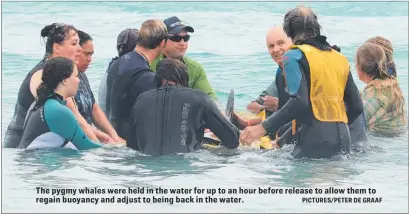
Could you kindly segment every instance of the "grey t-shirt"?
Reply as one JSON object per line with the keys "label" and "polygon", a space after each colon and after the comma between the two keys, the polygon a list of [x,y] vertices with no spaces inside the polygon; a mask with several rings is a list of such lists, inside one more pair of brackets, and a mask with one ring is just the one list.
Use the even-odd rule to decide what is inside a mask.
{"label": "grey t-shirt", "polygon": [[271,84],[262,92],[256,100],[253,100],[256,102],[260,104],[261,105],[263,105],[264,102],[262,98],[268,95],[271,96],[278,98],[278,96],[279,96],[277,87],[275,83],[275,80],[273,80]]}

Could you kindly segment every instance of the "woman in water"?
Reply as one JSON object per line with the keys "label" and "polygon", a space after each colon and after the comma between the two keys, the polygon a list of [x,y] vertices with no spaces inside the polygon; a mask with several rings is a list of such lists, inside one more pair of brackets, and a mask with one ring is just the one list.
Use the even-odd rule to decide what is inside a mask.
{"label": "woman in water", "polygon": [[54,57],[45,63],[42,73],[42,82],[36,91],[37,98],[34,107],[29,110],[27,118],[24,124],[24,132],[20,144],[18,148],[40,148],[61,147],[82,150],[101,147],[103,145],[91,141],[85,134],[79,125],[72,111],[66,105],[66,99],[73,96],[77,93],[78,85],[80,81],[78,77],[78,71],[75,63],[70,59],[62,57]]}
{"label": "woman in water", "polygon": [[[37,87],[41,84],[42,70],[46,61],[55,57],[66,57],[76,62],[78,62],[81,49],[77,31],[75,27],[71,25],[53,23],[44,27],[41,31],[41,35],[43,38],[47,37],[45,54],[44,59],[39,62],[26,76],[21,85],[19,90],[13,118],[10,123],[5,134],[4,147],[9,148],[15,148],[19,145],[23,131],[23,126],[27,111],[32,103],[35,101]],[[87,135],[91,130],[87,130]]]}
{"label": "woman in water", "polygon": [[[94,130],[95,136],[102,142],[106,143],[121,142],[126,141],[119,137],[107,118],[104,113],[99,106],[95,101],[95,98],[89,83],[88,78],[85,72],[92,60],[92,55],[94,54],[94,50],[92,38],[89,34],[79,30],[78,33],[82,50],[79,61],[77,64],[77,66],[79,73],[78,77],[80,81],[79,87],[77,93],[73,99],[67,99],[67,105],[74,113],[82,128],[85,129],[88,127]],[[96,125],[104,131],[101,131],[92,125]]]}
{"label": "woman in water", "polygon": [[356,56],[356,69],[360,80],[367,84],[362,93],[362,97],[364,108],[365,121],[368,131],[374,134],[384,136],[397,136],[407,131],[406,124],[406,111],[404,106],[405,102],[402,91],[399,86],[396,76],[396,68],[392,56],[393,51],[391,43],[387,40],[381,37],[376,37],[369,40],[364,44],[358,48]]}

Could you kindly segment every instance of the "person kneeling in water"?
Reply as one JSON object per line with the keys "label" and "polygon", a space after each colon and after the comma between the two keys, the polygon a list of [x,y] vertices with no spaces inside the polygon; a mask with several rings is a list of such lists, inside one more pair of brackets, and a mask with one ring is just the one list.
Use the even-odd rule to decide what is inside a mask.
{"label": "person kneeling in water", "polygon": [[79,82],[78,75],[78,71],[75,63],[71,59],[60,57],[56,57],[47,61],[44,67],[42,75],[42,82],[37,89],[37,98],[29,110],[24,126],[24,132],[18,148],[39,148],[62,147],[81,150],[101,147],[101,144],[92,142],[85,134],[78,123],[72,111],[66,105],[66,99],[75,95],[77,91]]}
{"label": "person kneeling in water", "polygon": [[205,127],[211,130],[221,141],[223,145],[230,149],[238,148],[239,144],[239,138],[240,132],[232,123],[228,121],[211,98],[203,92],[197,89],[188,88],[188,76],[186,66],[181,62],[175,59],[165,58],[158,63],[154,79],[157,88],[142,93],[136,100],[131,112],[131,127],[128,131],[126,142],[128,147],[149,155],[156,156],[167,155],[173,153],[186,153],[194,151],[201,148]]}

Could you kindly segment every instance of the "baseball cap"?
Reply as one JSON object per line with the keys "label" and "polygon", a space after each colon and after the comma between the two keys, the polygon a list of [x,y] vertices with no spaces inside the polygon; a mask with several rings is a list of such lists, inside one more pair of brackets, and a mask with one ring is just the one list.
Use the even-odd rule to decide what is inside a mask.
{"label": "baseball cap", "polygon": [[171,34],[176,34],[182,31],[183,30],[185,30],[189,32],[194,32],[194,29],[190,26],[184,25],[181,20],[177,17],[175,15],[164,20],[164,22],[168,30],[168,33]]}
{"label": "baseball cap", "polygon": [[117,46],[118,56],[121,56],[129,52],[134,50],[136,46],[137,42],[136,41],[139,33],[138,29],[133,29],[127,28],[120,33],[117,38]]}

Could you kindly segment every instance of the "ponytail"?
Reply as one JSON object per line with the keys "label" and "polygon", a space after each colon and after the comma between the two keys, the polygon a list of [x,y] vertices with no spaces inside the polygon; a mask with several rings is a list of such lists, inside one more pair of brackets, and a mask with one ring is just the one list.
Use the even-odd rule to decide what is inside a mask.
{"label": "ponytail", "polygon": [[39,108],[40,107],[44,105],[48,97],[49,97],[54,93],[53,89],[50,89],[47,85],[46,83],[42,82],[39,86],[36,91],[37,92],[37,96],[36,103],[34,107],[34,110]]}

